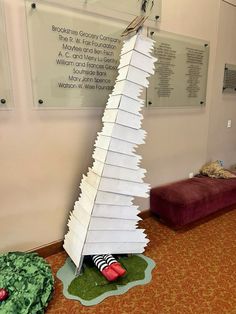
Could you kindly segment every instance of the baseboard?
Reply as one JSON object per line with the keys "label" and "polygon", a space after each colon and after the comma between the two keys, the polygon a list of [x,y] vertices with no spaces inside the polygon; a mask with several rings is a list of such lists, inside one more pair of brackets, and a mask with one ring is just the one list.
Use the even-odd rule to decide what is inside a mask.
{"label": "baseboard", "polygon": [[149,209],[141,212],[140,212],[139,216],[143,219],[146,219],[152,216],[152,213]]}
{"label": "baseboard", "polygon": [[56,254],[63,251],[63,240],[59,240],[48,244],[44,246],[36,248],[31,251],[32,252],[38,253],[38,255],[44,258],[45,258],[52,255]]}
{"label": "baseboard", "polygon": [[[32,252],[38,253],[38,255],[44,258],[45,258],[63,251],[63,240],[59,240],[48,244],[44,246],[36,248],[31,251]],[[142,219],[146,219],[152,216],[152,214],[149,209],[144,211],[142,211],[139,215]]]}

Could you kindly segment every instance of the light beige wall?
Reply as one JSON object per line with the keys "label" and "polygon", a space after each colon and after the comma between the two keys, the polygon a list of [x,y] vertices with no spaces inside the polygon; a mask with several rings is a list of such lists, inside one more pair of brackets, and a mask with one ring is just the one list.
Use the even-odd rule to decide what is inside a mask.
{"label": "light beige wall", "polygon": [[[210,0],[207,1],[203,0],[196,1],[192,0],[170,0],[162,2],[162,16],[161,29],[168,31],[198,38],[210,41],[210,54],[207,95],[206,107],[202,109],[153,109],[145,111],[144,128],[148,131],[147,144],[139,149],[143,157],[143,163],[147,169],[147,180],[153,186],[175,181],[183,178],[187,178],[190,172],[197,173],[199,168],[205,163],[207,151],[207,142],[209,111],[212,95],[214,78],[213,73],[215,60],[218,18],[220,1]],[[149,206],[148,200],[138,199],[143,209]]]}
{"label": "light beige wall", "polygon": [[[92,162],[91,155],[96,134],[101,128],[101,122],[102,110],[81,110],[37,111],[32,109],[32,98],[31,94],[26,33],[23,0],[12,0],[7,2],[7,28],[10,40],[9,44],[13,78],[13,91],[15,99],[15,107],[13,111],[0,113],[0,144],[1,150],[0,161],[0,197],[1,201],[0,222],[0,236],[2,240],[0,246],[0,251],[31,249],[63,238],[69,211],[78,195],[81,175],[86,172],[87,168]],[[153,186],[188,176],[188,172],[195,172],[206,161],[207,147],[207,137],[209,113],[209,105],[211,101],[214,79],[213,73],[216,47],[219,0],[164,0],[162,16],[161,29],[210,41],[211,47],[207,100],[207,108],[200,110],[145,110],[144,128],[148,131],[147,144],[139,149],[143,156],[143,165],[148,171],[147,180]],[[136,200],[143,210],[148,208],[148,201]]]}
{"label": "light beige wall", "polygon": [[[214,79],[215,77],[213,88],[214,91],[211,104],[209,128],[208,147],[208,159],[211,160],[219,159],[225,161],[225,167],[229,167],[236,163],[236,94],[223,94],[222,91],[225,63],[236,64],[236,38],[235,34],[236,26],[236,2],[234,6],[222,1],[220,9],[219,28],[217,46],[217,52],[214,70]],[[232,128],[227,128],[227,121],[232,120]]]}
{"label": "light beige wall", "polygon": [[88,166],[92,161],[91,157],[96,133],[101,127],[102,110],[48,110],[38,111],[33,109],[30,75],[28,57],[24,5],[24,1],[13,0],[8,2],[6,8],[8,33],[10,40],[9,44],[13,78],[13,90],[15,101],[15,108],[11,111],[0,111],[0,145],[1,149],[0,166],[0,197],[1,201],[0,222],[0,237],[5,240],[0,242],[0,251],[15,250],[27,250],[62,238],[66,228],[66,223],[69,211],[78,195],[81,175],[86,172]]}

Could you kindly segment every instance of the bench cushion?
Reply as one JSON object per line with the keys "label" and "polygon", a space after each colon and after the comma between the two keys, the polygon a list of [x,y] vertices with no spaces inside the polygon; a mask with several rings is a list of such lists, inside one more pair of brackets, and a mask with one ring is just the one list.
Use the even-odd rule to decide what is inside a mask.
{"label": "bench cushion", "polygon": [[151,189],[150,196],[150,211],[157,215],[168,224],[176,228],[178,228],[195,221],[221,209],[236,204],[236,179],[216,179],[200,176],[155,188]]}

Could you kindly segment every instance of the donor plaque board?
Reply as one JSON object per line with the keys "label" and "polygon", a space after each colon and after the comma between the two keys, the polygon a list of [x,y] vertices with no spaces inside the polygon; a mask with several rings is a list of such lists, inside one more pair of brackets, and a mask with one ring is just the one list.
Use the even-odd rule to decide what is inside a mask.
{"label": "donor plaque board", "polygon": [[[72,7],[76,7],[80,6],[89,11],[95,12],[104,15],[112,17],[119,17],[129,22],[136,16],[140,15],[140,12],[142,4],[142,0],[121,0],[117,1],[111,0],[56,0],[50,0],[51,3],[60,3],[65,4]],[[155,1],[149,0],[147,2],[146,11],[149,16],[149,21],[159,21],[161,16],[162,0]]]}
{"label": "donor plaque board", "polygon": [[[124,19],[127,15],[127,19],[129,22],[132,20],[132,16],[134,17],[140,15],[140,11],[142,2],[142,0],[121,0],[117,1],[107,0],[79,0],[81,3],[85,3],[89,6],[90,4],[91,8],[91,9],[95,9],[97,10],[102,9],[102,10],[106,9],[114,12],[121,13],[125,14]],[[160,18],[161,12],[162,0],[155,1],[151,0],[149,0],[148,2],[147,0],[147,5],[146,9],[149,15],[149,20],[151,20],[155,21]],[[78,3],[78,0],[70,0],[71,1],[77,1]]]}
{"label": "donor plaque board", "polygon": [[61,108],[104,107],[106,103],[108,96],[112,91],[117,74],[117,69],[122,42],[119,36],[126,25],[120,22],[94,15],[45,2],[36,3],[26,0],[26,7],[30,56],[34,102],[37,107],[42,108]]}
{"label": "donor plaque board", "polygon": [[149,33],[156,42],[154,52],[154,56],[158,58],[158,60],[155,65],[155,75],[150,78],[150,86],[147,92],[147,102],[149,107],[159,107],[163,108],[178,107],[195,107],[204,106],[206,102],[206,93],[208,69],[209,49],[209,43],[201,40],[196,39],[161,31],[153,31],[149,29]]}
{"label": "donor plaque board", "polygon": [[8,52],[7,41],[5,25],[5,17],[4,12],[3,3],[4,2],[0,1],[0,109],[8,109],[12,107],[11,79]]}
{"label": "donor plaque board", "polygon": [[236,93],[236,65],[229,64],[225,64],[224,73],[223,91],[225,93]]}

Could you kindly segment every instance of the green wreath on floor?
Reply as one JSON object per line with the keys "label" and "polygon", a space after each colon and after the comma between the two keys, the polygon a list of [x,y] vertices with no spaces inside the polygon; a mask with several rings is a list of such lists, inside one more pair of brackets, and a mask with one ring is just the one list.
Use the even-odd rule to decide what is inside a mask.
{"label": "green wreath on floor", "polygon": [[0,288],[5,288],[9,293],[9,297],[0,303],[0,313],[3,314],[29,314],[35,313],[39,314],[44,313],[44,310],[52,296],[54,283],[54,279],[49,264],[46,263],[44,259],[40,257],[35,253],[11,252],[11,253],[0,254]]}

